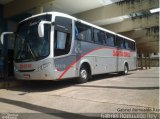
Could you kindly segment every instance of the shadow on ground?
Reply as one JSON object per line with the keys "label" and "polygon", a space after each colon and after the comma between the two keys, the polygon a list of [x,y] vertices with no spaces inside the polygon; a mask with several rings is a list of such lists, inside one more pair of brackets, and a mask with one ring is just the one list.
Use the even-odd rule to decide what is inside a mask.
{"label": "shadow on ground", "polygon": [[[59,110],[52,108],[45,107],[33,104],[32,104],[25,102],[14,100],[10,99],[0,98],[0,102],[3,102],[4,103],[13,105],[23,108],[35,111],[49,115],[55,119],[57,118],[60,119],[86,119],[90,118],[88,119],[94,119],[98,117],[93,117],[87,116],[83,114],[79,114],[67,112],[60,110]],[[27,118],[28,117],[29,113],[28,115],[26,113]],[[31,118],[33,114],[34,117],[34,115],[33,113],[31,116]],[[43,119],[43,117],[39,118],[42,119]],[[19,116],[18,118],[20,118]]]}
{"label": "shadow on ground", "polygon": [[[26,92],[26,93],[33,92],[43,92],[56,90],[66,88],[66,87],[78,85],[76,81],[78,79],[74,78],[73,79],[69,79],[58,81],[45,81],[47,80],[43,81],[20,81],[23,82],[21,86],[14,88],[8,88],[8,90],[12,90]],[[104,74],[93,76],[94,77],[90,80],[88,81],[91,82],[99,80],[107,80],[109,78],[117,77],[121,76],[121,75],[114,73],[110,74]],[[130,74],[132,73],[128,74],[128,75],[132,75]]]}

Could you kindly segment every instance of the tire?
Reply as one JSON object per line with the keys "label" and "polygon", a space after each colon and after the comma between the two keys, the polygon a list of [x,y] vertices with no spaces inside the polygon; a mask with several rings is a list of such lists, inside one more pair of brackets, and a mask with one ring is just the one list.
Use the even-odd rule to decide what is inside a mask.
{"label": "tire", "polygon": [[119,72],[118,74],[121,75],[127,75],[129,70],[128,71],[128,67],[126,63],[124,66],[124,71]]}
{"label": "tire", "polygon": [[128,67],[125,63],[123,74],[126,75],[128,74]]}
{"label": "tire", "polygon": [[89,77],[89,70],[88,72],[87,67],[83,66],[80,68],[80,73],[79,71],[80,77],[78,79],[78,83],[84,83],[88,81]]}

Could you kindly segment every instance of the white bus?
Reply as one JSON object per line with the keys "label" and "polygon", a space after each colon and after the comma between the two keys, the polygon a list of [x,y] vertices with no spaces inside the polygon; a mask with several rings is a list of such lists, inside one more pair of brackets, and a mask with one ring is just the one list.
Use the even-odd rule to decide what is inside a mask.
{"label": "white bus", "polygon": [[49,12],[47,13],[39,14],[31,17],[24,20],[19,23],[15,38],[14,59],[14,71],[16,79],[29,80],[60,80],[68,78],[78,77],[80,78],[76,78],[79,83],[83,83],[87,81],[93,75],[106,73],[117,72],[127,74],[129,70],[133,70],[136,69],[136,63],[137,57],[135,41],[131,39],[94,25],[65,14],[56,12]]}

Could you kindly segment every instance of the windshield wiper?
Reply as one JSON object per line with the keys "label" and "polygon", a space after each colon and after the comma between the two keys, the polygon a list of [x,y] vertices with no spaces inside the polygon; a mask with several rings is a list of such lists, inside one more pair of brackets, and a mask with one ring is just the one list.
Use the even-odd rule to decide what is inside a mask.
{"label": "windshield wiper", "polygon": [[26,43],[29,50],[32,56],[36,61],[37,59],[37,58],[35,54],[32,50],[29,43],[21,36],[18,34],[17,35],[20,39],[24,41],[24,42],[17,54],[17,55],[16,59],[20,59],[21,57],[22,51],[23,53],[25,43]]}
{"label": "windshield wiper", "polygon": [[35,60],[37,60],[37,58],[35,54],[32,50],[29,43],[27,41],[27,45],[28,47],[30,52]]}
{"label": "windshield wiper", "polygon": [[[24,46],[24,42],[23,45],[21,44],[20,50],[18,50],[17,54],[16,59],[19,59],[21,56],[22,51],[23,53]],[[18,38],[19,38],[23,41],[25,41],[23,37],[18,34],[16,34]]]}

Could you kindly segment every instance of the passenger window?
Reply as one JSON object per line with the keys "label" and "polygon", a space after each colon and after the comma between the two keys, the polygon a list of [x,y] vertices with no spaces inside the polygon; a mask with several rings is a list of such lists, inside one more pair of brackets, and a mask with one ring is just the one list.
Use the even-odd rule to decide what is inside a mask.
{"label": "passenger window", "polygon": [[91,35],[92,37],[92,32],[91,27],[78,22],[76,22],[75,27],[75,33],[76,37],[75,35],[76,39],[76,40],[80,40],[84,41],[93,42],[92,38]]}
{"label": "passenger window", "polygon": [[101,44],[102,45],[106,45],[105,38],[105,32],[102,31],[97,29],[94,29],[94,39],[95,43]]}
{"label": "passenger window", "polygon": [[115,46],[114,43],[115,43],[114,39],[114,35],[113,35],[106,33],[106,38],[105,38],[107,46],[115,47],[113,46]]}
{"label": "passenger window", "polygon": [[123,49],[124,47],[124,39],[120,37],[117,36],[116,40],[118,48],[119,48]]}
{"label": "passenger window", "polygon": [[129,46],[132,51],[135,51],[135,43],[132,41],[130,41]]}
{"label": "passenger window", "polygon": [[124,45],[125,49],[129,50],[130,49],[129,46],[129,41],[127,40],[126,39]]}

